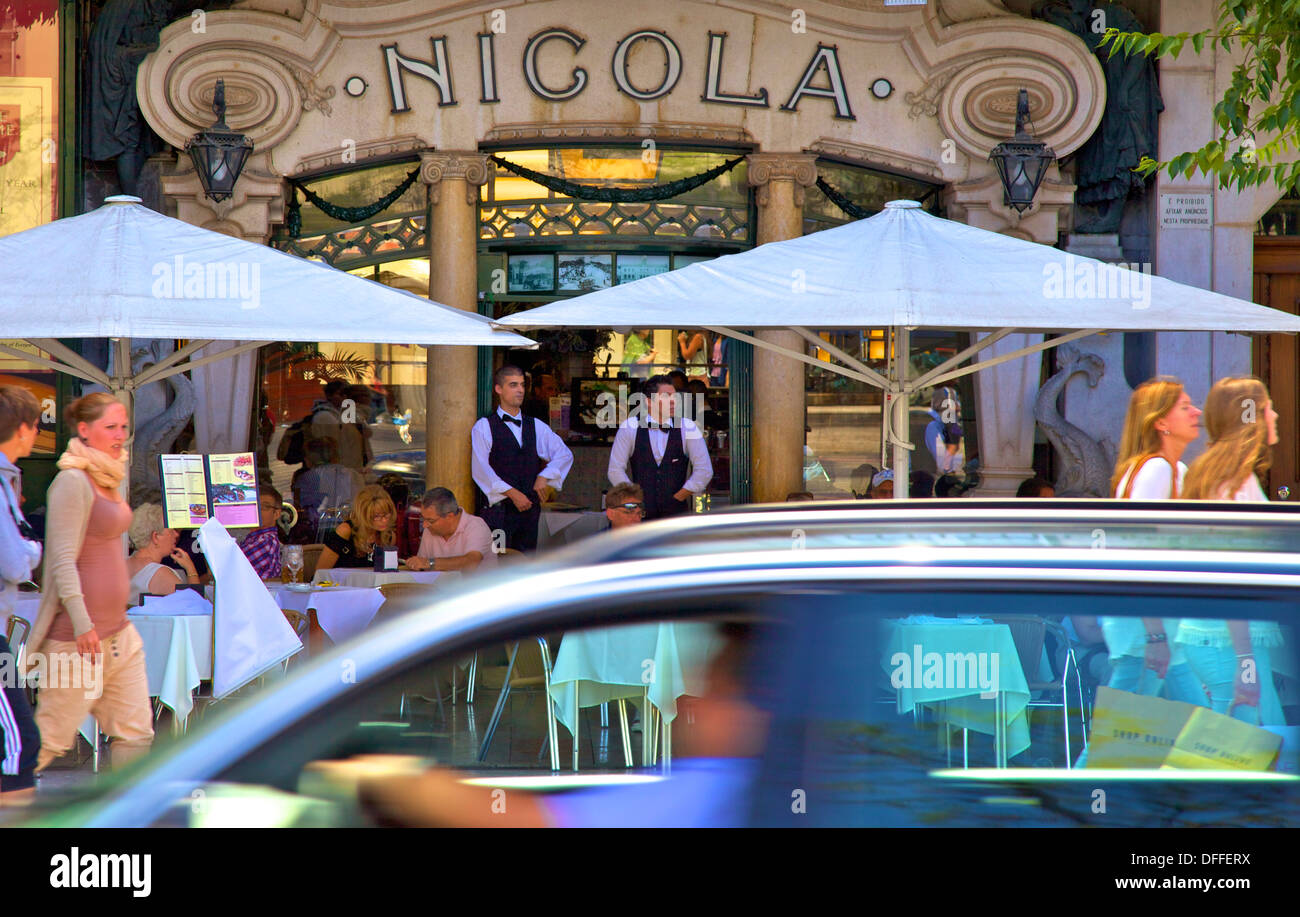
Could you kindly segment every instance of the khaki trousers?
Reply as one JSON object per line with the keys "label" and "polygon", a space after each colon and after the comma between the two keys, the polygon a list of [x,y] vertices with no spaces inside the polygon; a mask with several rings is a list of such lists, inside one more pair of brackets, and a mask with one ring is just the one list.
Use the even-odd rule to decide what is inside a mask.
{"label": "khaki trousers", "polygon": [[[87,685],[79,684],[41,683],[35,719],[41,733],[42,746],[36,770],[41,772],[51,761],[72,749],[81,724],[89,714],[95,716],[102,732],[115,739],[111,747],[114,768],[120,767],[149,750],[154,736],[143,643],[134,625],[130,624],[111,638],[102,640],[102,656],[97,665],[84,667],[93,671],[93,680]],[[55,670],[57,657],[77,656],[75,642],[46,640],[42,648]]]}

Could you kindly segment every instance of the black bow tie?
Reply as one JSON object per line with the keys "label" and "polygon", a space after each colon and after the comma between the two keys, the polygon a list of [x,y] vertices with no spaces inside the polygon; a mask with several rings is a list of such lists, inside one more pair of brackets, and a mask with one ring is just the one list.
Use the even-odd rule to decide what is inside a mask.
{"label": "black bow tie", "polygon": [[501,416],[506,423],[514,424],[522,428],[522,419],[503,414]]}

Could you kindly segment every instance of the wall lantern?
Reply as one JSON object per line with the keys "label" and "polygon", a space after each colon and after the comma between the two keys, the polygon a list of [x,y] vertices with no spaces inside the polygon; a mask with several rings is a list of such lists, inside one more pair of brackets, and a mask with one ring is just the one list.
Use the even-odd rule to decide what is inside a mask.
{"label": "wall lantern", "polygon": [[253,147],[252,141],[242,133],[230,129],[224,122],[226,110],[224,80],[218,78],[211,107],[217,119],[212,126],[195,134],[184,147],[191,157],[206,196],[216,202],[230,198],[235,184]]}
{"label": "wall lantern", "polygon": [[1018,94],[1015,135],[1012,139],[998,143],[991,152],[989,158],[996,165],[1004,190],[1004,203],[1021,214],[1032,205],[1034,197],[1049,166],[1056,158],[1054,151],[1025,131],[1025,123],[1029,116],[1028,93],[1022,88]]}

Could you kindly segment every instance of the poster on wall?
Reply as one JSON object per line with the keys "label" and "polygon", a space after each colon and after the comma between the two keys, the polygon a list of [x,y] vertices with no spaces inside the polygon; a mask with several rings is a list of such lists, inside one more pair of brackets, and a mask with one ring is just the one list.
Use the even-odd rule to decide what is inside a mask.
{"label": "poster on wall", "polygon": [[52,79],[39,77],[0,77],[0,237],[46,223],[53,219],[55,166],[57,159],[53,140]]}
{"label": "poster on wall", "polygon": [[[33,447],[33,456],[56,455],[57,409],[56,374],[54,370],[43,369],[29,361],[9,352],[0,352],[0,385],[13,385],[24,388],[36,398],[40,408],[37,437]],[[40,359],[51,359],[51,355],[27,341],[15,339],[0,339],[0,345]]]}
{"label": "poster on wall", "polygon": [[203,455],[183,454],[163,454],[159,458],[166,526],[175,529],[200,527],[211,518],[228,527],[256,527],[259,523],[258,481],[254,453],[243,453]]}

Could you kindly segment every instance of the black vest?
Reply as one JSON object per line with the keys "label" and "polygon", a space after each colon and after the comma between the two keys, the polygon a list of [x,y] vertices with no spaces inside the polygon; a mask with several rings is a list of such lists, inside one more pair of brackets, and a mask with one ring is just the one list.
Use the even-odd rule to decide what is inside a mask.
{"label": "black vest", "polygon": [[[536,479],[544,466],[537,452],[535,419],[522,415],[522,445],[517,441],[509,426],[496,410],[487,419],[492,436],[492,445],[489,454],[489,465],[501,479],[524,494],[535,497],[534,486]],[[480,492],[480,497],[486,506],[486,496]]]}
{"label": "black vest", "polygon": [[661,518],[691,511],[691,502],[674,500],[673,495],[682,488],[689,475],[689,461],[684,449],[681,427],[675,424],[668,432],[662,462],[656,465],[647,427],[642,426],[637,431],[631,458],[631,479],[642,488],[645,497],[646,519]]}

